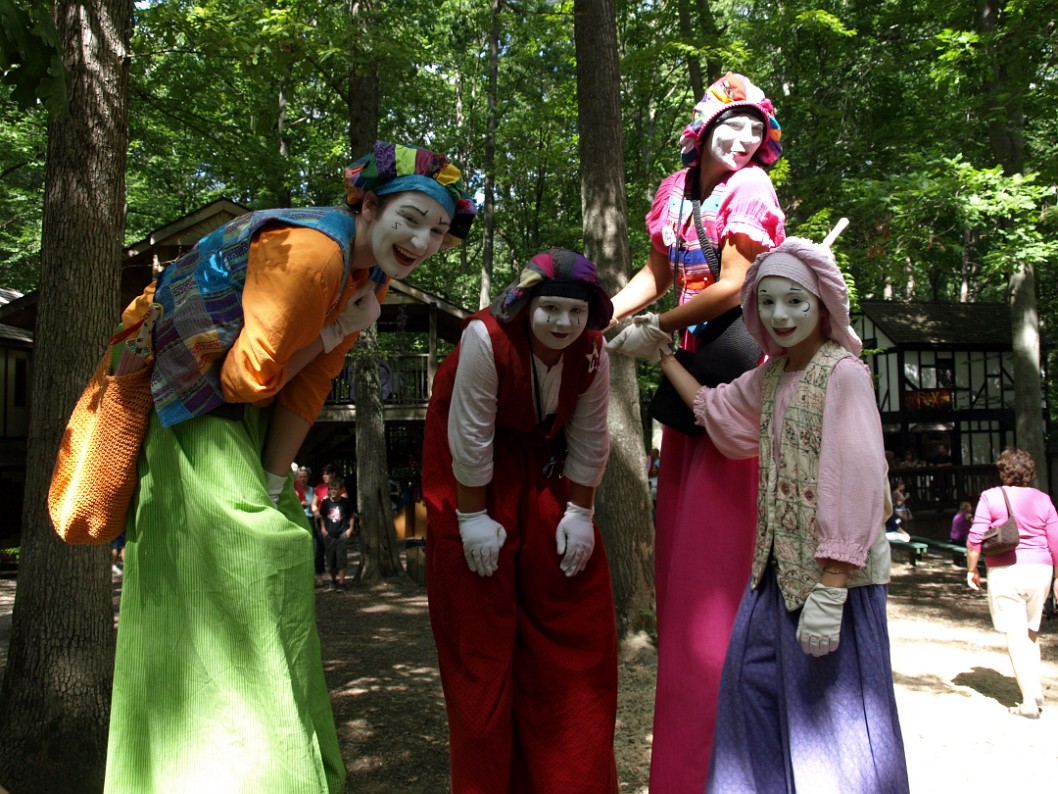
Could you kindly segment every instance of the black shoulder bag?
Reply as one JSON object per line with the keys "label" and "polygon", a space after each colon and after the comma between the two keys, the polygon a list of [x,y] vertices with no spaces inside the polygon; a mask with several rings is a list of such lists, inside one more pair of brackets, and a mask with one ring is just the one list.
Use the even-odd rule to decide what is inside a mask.
{"label": "black shoulder bag", "polygon": [[[742,308],[738,306],[707,322],[703,331],[697,335],[698,345],[694,353],[681,348],[674,353],[677,359],[701,385],[713,387],[732,381],[744,372],[756,366],[762,357],[762,350],[746,329],[742,317]],[[703,434],[705,429],[695,423],[693,412],[686,404],[668,379],[663,375],[648,408],[651,417],[672,428],[689,435]],[[721,269],[719,261],[702,225],[699,200],[695,197],[692,201],[693,216],[699,242],[715,282],[719,281]]]}

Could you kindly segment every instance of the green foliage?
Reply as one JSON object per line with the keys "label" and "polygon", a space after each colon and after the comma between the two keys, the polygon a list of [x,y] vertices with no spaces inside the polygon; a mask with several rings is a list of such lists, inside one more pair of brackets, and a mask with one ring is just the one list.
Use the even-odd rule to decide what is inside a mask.
{"label": "green foliage", "polygon": [[[695,102],[687,66],[693,57],[713,71],[743,70],[775,101],[787,154],[770,172],[787,215],[787,232],[820,239],[843,214],[852,222],[834,249],[864,298],[892,294],[951,301],[965,282],[971,298],[997,298],[1015,264],[1030,261],[1040,270],[1041,310],[1053,317],[1043,274],[1053,273],[1058,162],[1058,83],[1053,78],[1058,49],[1053,12],[1045,0],[1012,0],[1000,5],[993,29],[978,30],[974,7],[931,0],[913,7],[898,1],[728,0],[691,4],[693,35],[682,35],[676,2],[619,1],[618,7],[627,199],[633,263],[644,262],[650,247],[642,221],[660,179],[680,166],[676,142]],[[340,202],[342,168],[359,153],[349,151],[348,76],[373,67],[379,74],[379,137],[420,143],[447,153],[463,168],[470,188],[481,199],[488,113],[487,64],[491,1],[457,0],[323,4],[299,0],[152,0],[137,5],[132,61],[127,236],[130,242],[222,195],[252,208]],[[552,0],[507,0],[502,4],[496,116],[494,290],[514,276],[526,258],[551,245],[581,246],[581,210],[572,3]],[[19,8],[0,0],[4,26],[3,71],[9,85],[0,87],[0,209],[0,285],[32,290],[36,277],[45,136],[44,114],[22,112],[27,74],[52,78],[55,40],[42,4]],[[463,305],[476,307],[482,245],[480,222],[465,247],[440,255],[413,276],[414,283]],[[1024,114],[1024,168],[1005,174],[991,148],[998,108],[1014,107]],[[989,88],[997,49],[1020,90],[1000,98]],[[55,83],[36,83],[41,99],[60,95]],[[29,57],[26,41],[40,42]]]}
{"label": "green foliage", "polygon": [[21,109],[28,110],[41,103],[53,117],[61,117],[67,111],[66,73],[57,31],[51,16],[50,4],[33,0],[16,5],[10,0],[0,0],[0,79],[12,88],[11,98]]}

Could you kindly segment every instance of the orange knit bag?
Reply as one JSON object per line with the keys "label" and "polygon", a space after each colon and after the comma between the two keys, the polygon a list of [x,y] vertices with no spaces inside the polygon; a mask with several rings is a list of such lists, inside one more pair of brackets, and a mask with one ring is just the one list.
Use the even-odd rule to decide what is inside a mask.
{"label": "orange knit bag", "polygon": [[[137,460],[153,405],[150,386],[152,369],[147,358],[141,368],[128,374],[109,375],[112,355],[109,346],[85,390],[77,402],[64,433],[53,472],[48,497],[49,512],[57,534],[66,542],[72,544],[102,544],[111,542],[124,530],[128,509],[138,481]],[[134,330],[133,328],[111,339],[118,342]]]}

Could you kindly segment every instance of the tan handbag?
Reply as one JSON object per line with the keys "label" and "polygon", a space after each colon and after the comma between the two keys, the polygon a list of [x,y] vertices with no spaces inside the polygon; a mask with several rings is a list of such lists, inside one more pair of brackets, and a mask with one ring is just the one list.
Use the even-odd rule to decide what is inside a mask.
{"label": "tan handbag", "polygon": [[[130,503],[137,484],[137,460],[153,405],[150,387],[152,368],[145,348],[131,355],[139,357],[138,368],[127,374],[110,375],[113,348],[109,347],[77,403],[64,432],[53,472],[48,497],[48,508],[55,530],[65,542],[73,544],[102,544],[111,542],[123,531]],[[141,326],[137,325],[111,338],[111,344],[120,344]],[[149,337],[149,327],[145,323],[139,340]],[[119,370],[130,368],[126,362]]]}

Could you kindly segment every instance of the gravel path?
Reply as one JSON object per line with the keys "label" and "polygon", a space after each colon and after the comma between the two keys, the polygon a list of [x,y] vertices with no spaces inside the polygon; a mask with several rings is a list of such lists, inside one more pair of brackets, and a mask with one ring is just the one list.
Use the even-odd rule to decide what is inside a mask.
{"label": "gravel path", "polygon": [[[1007,711],[1019,698],[1002,637],[991,629],[985,597],[967,590],[961,570],[942,558],[933,558],[915,568],[895,563],[889,608],[894,674],[913,792],[965,792],[980,790],[1028,791],[1030,785],[1058,781],[1058,619],[1046,620],[1042,628],[1044,690],[1049,704],[1038,722],[1008,715]],[[318,613],[328,680],[349,776],[349,793],[415,792],[426,794],[447,790],[447,763],[444,709],[422,587],[386,585],[373,590],[318,594]],[[622,793],[646,794],[655,665],[653,649],[642,639],[622,652],[620,705],[616,744]],[[0,671],[5,662],[15,579],[0,579]]]}

